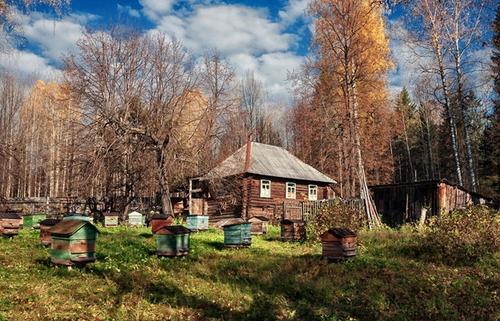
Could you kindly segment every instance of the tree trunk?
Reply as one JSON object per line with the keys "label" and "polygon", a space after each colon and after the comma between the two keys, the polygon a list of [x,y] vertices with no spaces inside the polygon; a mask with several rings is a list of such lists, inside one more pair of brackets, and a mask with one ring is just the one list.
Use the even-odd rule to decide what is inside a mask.
{"label": "tree trunk", "polygon": [[161,202],[163,214],[170,215],[174,216],[174,213],[170,195],[168,179],[168,170],[166,166],[165,154],[166,152],[166,147],[168,144],[168,140],[163,143],[158,145],[157,150],[157,160],[159,179],[161,198]]}

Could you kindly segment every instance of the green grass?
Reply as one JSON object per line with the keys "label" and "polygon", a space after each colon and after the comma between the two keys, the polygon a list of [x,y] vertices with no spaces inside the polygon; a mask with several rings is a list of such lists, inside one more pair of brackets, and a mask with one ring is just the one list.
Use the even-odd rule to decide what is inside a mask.
{"label": "green grass", "polygon": [[83,269],[62,267],[56,268],[50,263],[50,250],[38,244],[39,231],[23,230],[12,240],[0,238],[0,320],[309,320],[500,320],[500,259],[494,256],[469,266],[447,266],[421,250],[419,233],[411,229],[361,232],[358,238],[358,255],[350,261],[339,263],[329,263],[321,259],[321,244],[281,242],[279,228],[271,227],[269,234],[253,236],[251,248],[241,249],[224,249],[222,232],[213,230],[191,234],[191,253],[182,259],[156,258],[156,239],[147,228],[101,228],[96,251],[97,260]]}

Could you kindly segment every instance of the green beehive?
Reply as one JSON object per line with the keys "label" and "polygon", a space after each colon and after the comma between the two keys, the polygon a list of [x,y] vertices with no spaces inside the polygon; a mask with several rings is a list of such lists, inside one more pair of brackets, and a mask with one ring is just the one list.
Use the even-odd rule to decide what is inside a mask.
{"label": "green beehive", "polygon": [[50,254],[52,263],[59,265],[65,265],[69,266],[76,265],[84,265],[95,261],[95,250],[97,237],[100,232],[93,224],[88,221],[77,219],[65,219],[55,225],[49,229],[52,241]]}
{"label": "green beehive", "polygon": [[226,247],[249,247],[251,244],[251,224],[252,223],[237,219],[233,220],[227,222],[222,226],[224,231],[224,243]]}
{"label": "green beehive", "polygon": [[29,214],[31,215],[27,215],[23,216],[23,228],[28,228],[37,227],[40,222],[46,219],[46,214]]}
{"label": "green beehive", "polygon": [[200,215],[188,215],[186,219],[187,227],[191,230],[195,231],[199,231],[208,230],[209,221],[208,216]]}
{"label": "green beehive", "polygon": [[165,225],[153,231],[156,236],[157,240],[157,255],[160,256],[173,257],[184,256],[188,254],[190,250],[190,230],[183,226],[179,226]]}

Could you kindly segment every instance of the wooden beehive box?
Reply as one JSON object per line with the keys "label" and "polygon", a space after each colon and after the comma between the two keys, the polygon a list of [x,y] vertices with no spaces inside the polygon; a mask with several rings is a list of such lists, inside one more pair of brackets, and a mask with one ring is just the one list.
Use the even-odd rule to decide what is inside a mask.
{"label": "wooden beehive box", "polygon": [[136,211],[134,211],[128,214],[128,224],[131,226],[137,226],[135,227],[143,226],[143,214],[140,213]]}
{"label": "wooden beehive box", "polygon": [[13,213],[1,213],[0,216],[0,235],[4,236],[5,237],[12,237],[18,235],[19,229],[22,223],[22,217],[17,214]]}
{"label": "wooden beehive box", "polygon": [[222,227],[224,232],[224,243],[226,247],[233,248],[248,247],[252,244],[251,229],[251,223],[239,219],[227,221]]}
{"label": "wooden beehive box", "polygon": [[321,235],[322,247],[322,254],[323,258],[330,260],[342,260],[350,258],[356,256],[356,234],[350,230],[346,228],[331,228],[325,232]]}
{"label": "wooden beehive box", "polygon": [[172,215],[162,214],[155,214],[151,216],[151,230],[154,235],[155,231],[163,227],[163,226],[167,226],[172,225],[173,221],[173,219]]}
{"label": "wooden beehive box", "polygon": [[103,212],[104,220],[104,227],[116,227],[118,226],[119,218],[119,213],[117,212],[105,212],[104,214]]}
{"label": "wooden beehive box", "polygon": [[200,215],[188,215],[186,219],[187,227],[188,228],[193,231],[203,231],[208,230],[209,224],[209,218],[208,216]]}
{"label": "wooden beehive box", "polygon": [[23,216],[23,222],[22,224],[24,229],[29,228],[37,228],[40,221],[45,220],[46,216],[46,214],[29,214]]}
{"label": "wooden beehive box", "polygon": [[188,254],[190,250],[190,235],[191,231],[187,228],[183,226],[173,225],[165,225],[160,227],[153,230],[153,234],[157,235],[156,236],[157,242],[157,255],[160,257],[166,256],[167,257],[175,257],[184,256]]}
{"label": "wooden beehive box", "polygon": [[254,216],[247,220],[251,223],[251,234],[264,234],[268,232],[268,225],[269,219],[263,216]]}
{"label": "wooden beehive box", "polygon": [[58,223],[48,230],[50,231],[52,240],[50,254],[52,263],[59,265],[65,265],[69,266],[76,265],[84,265],[95,261],[95,252],[97,236],[100,232],[93,224],[88,221],[76,219],[66,219]]}
{"label": "wooden beehive box", "polygon": [[62,220],[56,219],[46,219],[39,222],[40,235],[39,238],[41,244],[45,246],[51,245],[52,239],[49,230],[51,228],[60,222]]}
{"label": "wooden beehive box", "polygon": [[305,221],[301,220],[294,220],[286,219],[281,221],[280,225],[281,227],[281,241],[304,241],[306,238],[306,230]]}

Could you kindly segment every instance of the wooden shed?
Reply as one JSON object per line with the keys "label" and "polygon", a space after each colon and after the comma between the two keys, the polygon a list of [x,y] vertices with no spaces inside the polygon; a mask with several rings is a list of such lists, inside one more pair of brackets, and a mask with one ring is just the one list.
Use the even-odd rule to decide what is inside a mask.
{"label": "wooden shed", "polygon": [[156,236],[157,242],[157,256],[175,257],[184,256],[188,254],[190,250],[190,235],[191,231],[187,228],[183,226],[173,225],[165,225],[160,227],[153,230],[153,234],[157,235]]}
{"label": "wooden shed", "polygon": [[356,256],[356,239],[357,235],[349,229],[345,228],[330,228],[321,235],[322,247],[322,257],[329,260],[342,260],[350,258]]}
{"label": "wooden shed", "polygon": [[143,226],[144,222],[143,223],[144,216],[143,214],[136,211],[134,211],[128,214],[128,224],[131,226],[140,227],[138,226]]}
{"label": "wooden shed", "polygon": [[103,212],[104,220],[104,227],[117,227],[119,224],[119,213],[117,212],[105,212],[104,214]]}
{"label": "wooden shed", "polygon": [[268,226],[269,220],[267,217],[261,216],[255,216],[248,219],[249,220],[247,221],[251,223],[251,234],[264,234],[268,232]]}
{"label": "wooden shed", "polygon": [[306,240],[306,225],[305,221],[301,220],[294,220],[286,219],[281,221],[280,225],[281,229],[281,241],[302,241]]}
{"label": "wooden shed", "polygon": [[252,242],[251,231],[250,233],[251,223],[247,222],[240,219],[235,219],[226,222],[222,227],[224,232],[224,243],[226,247],[231,248],[236,248],[249,247]]}
{"label": "wooden shed", "polygon": [[19,229],[22,223],[22,218],[20,215],[13,213],[1,213],[0,216],[0,235],[4,236],[5,237],[12,237],[18,235]]}
{"label": "wooden shed", "polygon": [[150,220],[151,226],[151,230],[154,235],[155,231],[165,226],[167,226],[172,225],[173,221],[173,217],[172,215],[162,214],[155,214],[151,216],[151,222]]}
{"label": "wooden shed", "polygon": [[370,186],[370,190],[372,194],[378,213],[382,215],[382,221],[386,224],[392,227],[396,227],[408,222],[413,222],[424,221],[427,217],[440,215],[456,209],[463,209],[473,205],[479,205],[483,204],[498,207],[499,203],[492,199],[471,191],[445,180],[430,180],[417,182],[382,185]]}
{"label": "wooden shed", "polygon": [[50,254],[51,258],[51,262],[57,265],[65,265],[69,266],[76,265],[84,265],[95,261],[95,252],[97,236],[100,232],[93,224],[88,221],[76,219],[66,219],[58,223],[49,229],[52,239],[51,249]]}
{"label": "wooden shed", "polygon": [[60,219],[45,219],[39,222],[40,235],[39,238],[41,244],[45,246],[51,245],[52,241],[51,235],[49,231],[50,229],[61,221]]}
{"label": "wooden shed", "polygon": [[249,140],[246,144],[217,166],[201,177],[191,178],[189,184],[189,206],[190,214],[195,214],[194,211],[201,211],[203,215],[208,215],[211,223],[225,219],[236,218],[264,217],[277,220],[288,218],[287,213],[283,211],[285,202],[294,202],[306,200],[314,202],[322,200],[336,198],[332,186],[337,183],[331,178],[295,157],[282,147],[253,142]]}

